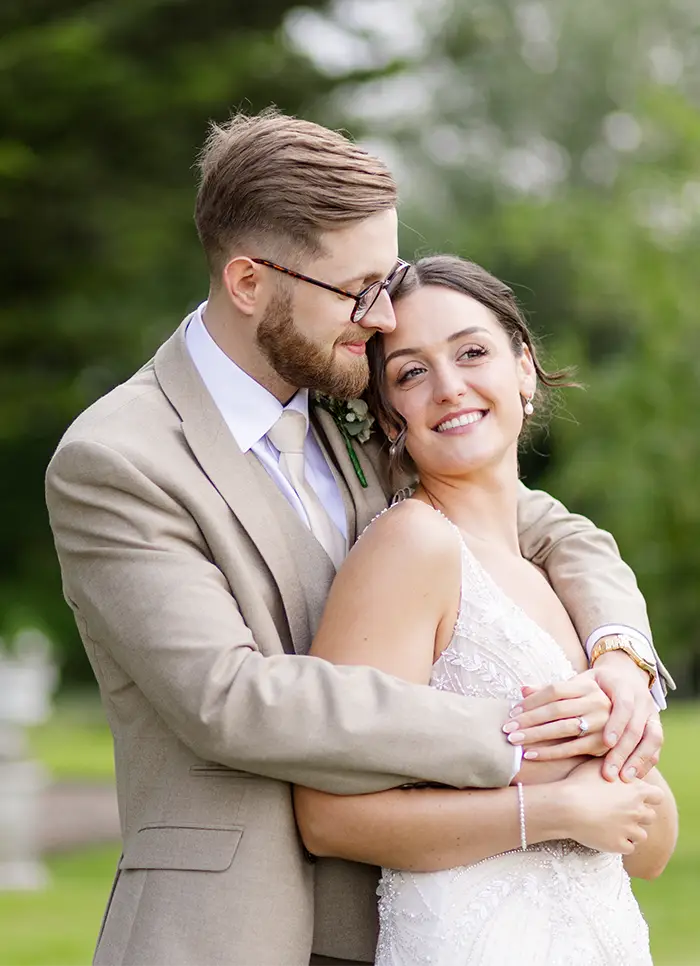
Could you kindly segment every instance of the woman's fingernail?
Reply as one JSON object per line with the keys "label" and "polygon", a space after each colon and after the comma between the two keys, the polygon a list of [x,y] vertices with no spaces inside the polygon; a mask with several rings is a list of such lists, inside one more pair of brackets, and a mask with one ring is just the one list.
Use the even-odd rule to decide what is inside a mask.
{"label": "woman's fingernail", "polygon": [[508,735],[508,741],[512,744],[520,744],[524,739],[526,735],[522,732],[515,732]]}
{"label": "woman's fingernail", "polygon": [[522,706],[517,706],[510,710],[510,717],[515,717],[520,714],[523,710]]}
{"label": "woman's fingernail", "polygon": [[607,743],[612,747],[616,745],[618,741],[618,735],[612,731],[607,737]]}
{"label": "woman's fingernail", "polygon": [[502,729],[504,733],[508,734],[513,732],[517,730],[519,726],[517,721],[510,721],[505,724]]}
{"label": "woman's fingernail", "polygon": [[523,757],[528,760],[534,760],[538,758],[538,751],[529,750],[523,753]]}
{"label": "woman's fingernail", "polygon": [[635,778],[637,774],[637,770],[635,767],[626,768],[623,774],[623,777],[629,780],[631,780]]}
{"label": "woman's fingernail", "polygon": [[608,774],[614,778],[616,778],[618,774],[619,770],[618,766],[614,765],[611,765],[607,770]]}

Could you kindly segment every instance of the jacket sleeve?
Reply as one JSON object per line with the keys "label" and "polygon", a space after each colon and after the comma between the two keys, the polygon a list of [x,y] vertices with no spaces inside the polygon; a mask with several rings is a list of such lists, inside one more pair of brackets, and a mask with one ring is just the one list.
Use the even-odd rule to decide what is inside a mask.
{"label": "jacket sleeve", "polygon": [[190,513],[121,453],[94,441],[72,440],[61,445],[47,472],[47,502],[66,593],[85,644],[99,673],[100,655],[109,654],[180,740],[202,758],[231,767],[340,794],[373,792],[411,781],[433,781],[457,787],[496,787],[508,785],[513,773],[513,750],[500,730],[510,708],[507,701],[469,698],[403,682],[369,667],[339,667],[312,656],[279,654],[263,656],[243,619],[225,576],[209,556],[205,541]]}
{"label": "jacket sleeve", "polygon": [[[621,624],[636,629],[653,644],[646,606],[633,572],[621,559],[617,546],[611,534],[598,528],[585,517],[571,513],[558,501],[543,491],[531,490],[521,484],[519,492],[518,517],[520,543],[523,554],[535,564],[545,570],[550,582],[569,613],[581,640],[586,641],[593,631],[606,624]],[[673,685],[672,679],[654,651],[664,686]]]}

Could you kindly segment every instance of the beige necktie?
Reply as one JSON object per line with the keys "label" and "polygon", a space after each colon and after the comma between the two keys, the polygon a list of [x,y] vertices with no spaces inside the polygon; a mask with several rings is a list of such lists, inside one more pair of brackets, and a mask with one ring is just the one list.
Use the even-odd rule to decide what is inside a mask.
{"label": "beige necktie", "polygon": [[268,439],[280,452],[279,468],[292,486],[306,511],[311,530],[333,562],[337,570],[345,558],[346,552],[346,541],[342,534],[334,523],[316,494],[306,480],[304,448],[307,430],[307,423],[303,414],[294,410],[285,410],[267,434]]}

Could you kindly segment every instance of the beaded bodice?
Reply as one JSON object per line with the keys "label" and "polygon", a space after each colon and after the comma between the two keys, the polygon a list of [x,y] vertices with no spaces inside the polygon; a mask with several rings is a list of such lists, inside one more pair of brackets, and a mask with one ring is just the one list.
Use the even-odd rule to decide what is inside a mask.
{"label": "beaded bodice", "polygon": [[574,676],[576,672],[559,645],[538,625],[498,586],[472,553],[456,527],[448,521],[459,537],[461,545],[462,588],[459,612],[452,639],[433,666],[431,685],[439,689],[453,691],[469,696],[508,698],[515,701],[521,698],[520,688],[524,683],[533,686],[547,684]]}
{"label": "beaded bodice", "polygon": [[[511,962],[526,966],[651,966],[647,929],[631,890],[620,856],[597,853],[568,840],[542,844],[498,855],[471,866],[431,873],[408,873],[384,868],[380,885],[380,933],[376,966],[503,966]],[[461,543],[462,588],[459,612],[451,641],[432,667],[431,686],[468,696],[519,699],[522,684],[543,685],[574,676],[575,670],[558,644],[505,594],[472,553],[458,529],[449,521]]]}

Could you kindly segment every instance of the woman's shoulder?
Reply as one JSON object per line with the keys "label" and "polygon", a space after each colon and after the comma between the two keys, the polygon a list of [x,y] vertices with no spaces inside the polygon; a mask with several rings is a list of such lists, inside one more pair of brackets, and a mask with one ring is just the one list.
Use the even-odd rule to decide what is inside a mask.
{"label": "woman's shoulder", "polygon": [[441,513],[418,498],[402,499],[381,512],[367,527],[351,552],[357,556],[376,555],[399,558],[404,562],[408,559],[419,559],[423,566],[433,566],[438,561],[458,557],[460,550],[460,541],[458,529]]}

